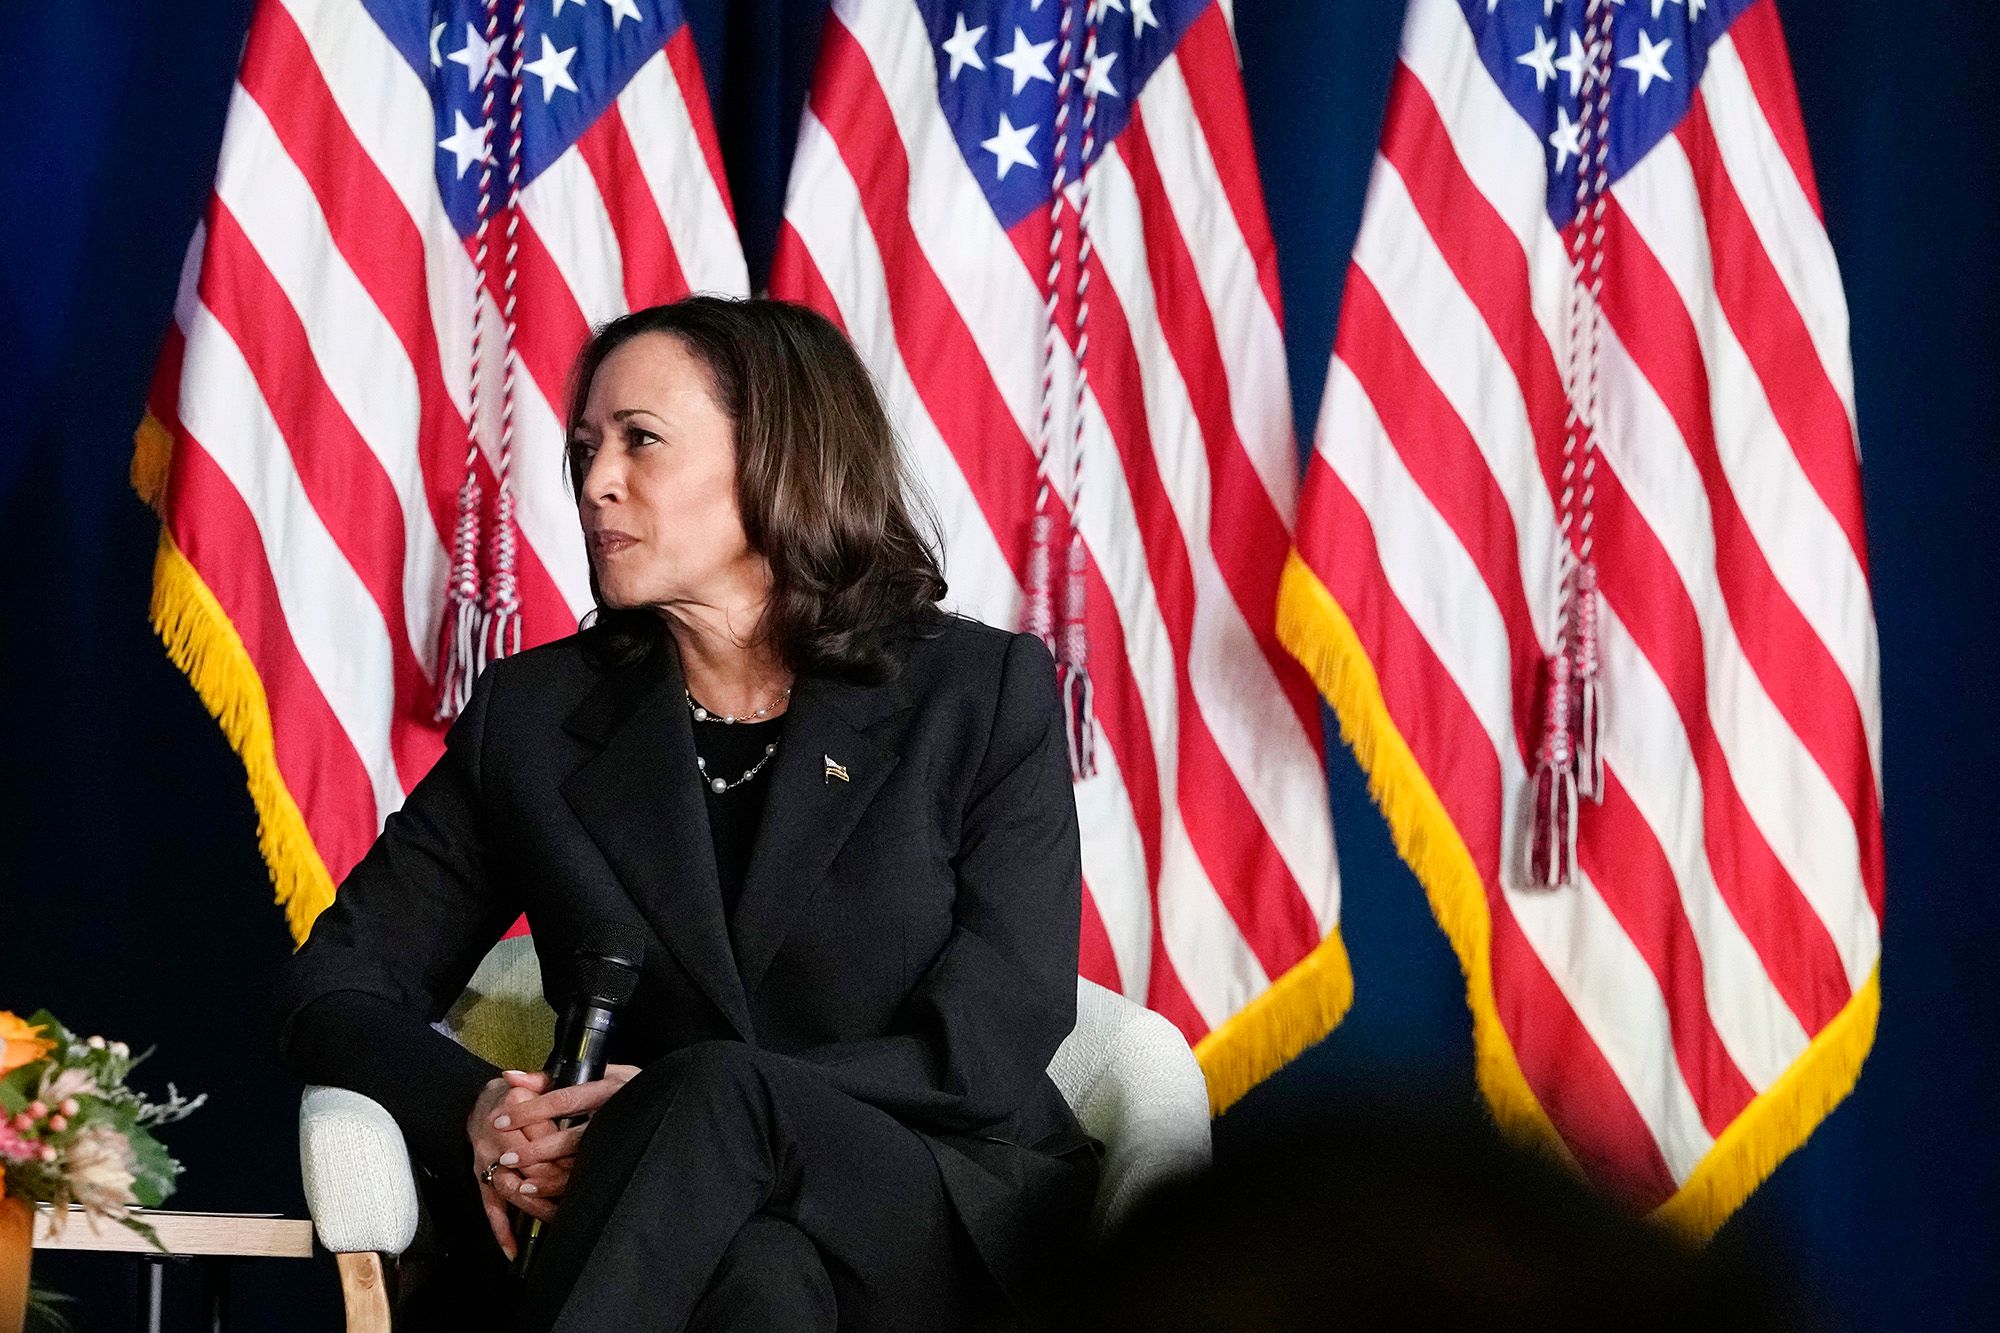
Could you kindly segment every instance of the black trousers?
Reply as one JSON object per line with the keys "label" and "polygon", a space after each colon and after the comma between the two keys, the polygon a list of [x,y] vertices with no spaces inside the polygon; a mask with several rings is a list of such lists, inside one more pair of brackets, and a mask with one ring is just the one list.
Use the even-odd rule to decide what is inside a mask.
{"label": "black trousers", "polygon": [[929,1149],[918,1135],[885,1112],[840,1093],[811,1071],[741,1043],[713,1042],[694,1045],[649,1064],[593,1117],[556,1217],[544,1230],[517,1314],[528,1331],[699,1329],[923,1331],[972,1327],[993,1309],[999,1294],[952,1212]]}

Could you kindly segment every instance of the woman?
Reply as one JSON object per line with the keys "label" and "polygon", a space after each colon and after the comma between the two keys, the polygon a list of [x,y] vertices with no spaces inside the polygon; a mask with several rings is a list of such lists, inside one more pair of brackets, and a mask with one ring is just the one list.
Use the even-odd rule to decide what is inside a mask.
{"label": "woman", "polygon": [[[695,298],[616,319],[584,348],[569,413],[569,470],[589,551],[597,612],[581,634],[497,662],[481,675],[440,759],[340,888],[286,974],[280,1049],[299,1078],[361,1090],[391,1109],[432,1186],[432,1212],[476,1299],[502,1292],[510,1207],[547,1221],[517,1309],[531,1328],[941,1329],[962,1326],[999,1294],[1016,1296],[1080,1242],[1098,1155],[1044,1070],[1073,1021],[1081,865],[1054,669],[1040,642],[939,612],[945,582],[910,517],[894,437],[855,351],[822,317],[781,302]],[[547,1091],[541,1074],[495,1070],[433,1029],[493,942],[525,910],[556,1007],[577,940],[610,926],[648,931],[639,990],[622,1015],[607,1077],[574,1090]]]}

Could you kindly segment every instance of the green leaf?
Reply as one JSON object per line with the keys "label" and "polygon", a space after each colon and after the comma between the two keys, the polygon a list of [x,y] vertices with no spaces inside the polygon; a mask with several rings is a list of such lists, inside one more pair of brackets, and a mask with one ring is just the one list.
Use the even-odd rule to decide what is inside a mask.
{"label": "green leaf", "polygon": [[143,1130],[128,1131],[128,1138],[133,1154],[135,1179],[133,1189],[137,1201],[144,1207],[157,1207],[173,1192],[179,1165],[150,1133]]}
{"label": "green leaf", "polygon": [[120,1220],[123,1225],[144,1237],[154,1248],[165,1254],[170,1253],[159,1239],[156,1231],[148,1224],[136,1217],[130,1216]]}
{"label": "green leaf", "polygon": [[46,1060],[38,1060],[9,1072],[4,1078],[0,1078],[0,1108],[10,1117],[23,1111],[32,1099],[30,1090],[38,1085]]}

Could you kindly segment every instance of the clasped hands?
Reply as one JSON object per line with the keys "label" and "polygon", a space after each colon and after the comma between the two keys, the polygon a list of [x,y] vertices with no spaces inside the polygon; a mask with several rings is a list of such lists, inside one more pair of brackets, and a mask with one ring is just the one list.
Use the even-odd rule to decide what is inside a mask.
{"label": "clasped hands", "polygon": [[516,1249],[509,1207],[544,1221],[552,1219],[569,1178],[579,1143],[589,1122],[560,1128],[557,1121],[596,1111],[640,1069],[633,1065],[608,1065],[602,1079],[550,1092],[546,1073],[507,1070],[484,1086],[467,1119],[467,1131],[484,1211],[498,1246],[511,1262]]}

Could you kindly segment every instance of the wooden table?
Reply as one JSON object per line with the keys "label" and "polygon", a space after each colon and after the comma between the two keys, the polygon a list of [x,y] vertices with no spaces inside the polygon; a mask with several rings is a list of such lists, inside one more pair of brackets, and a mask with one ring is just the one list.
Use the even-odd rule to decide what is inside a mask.
{"label": "wooden table", "polygon": [[312,1258],[313,1234],[311,1221],[268,1214],[205,1213],[139,1209],[133,1211],[155,1229],[168,1254],[155,1250],[141,1235],[115,1222],[92,1222],[73,1205],[59,1235],[51,1208],[39,1207],[33,1244],[37,1249],[131,1253],[145,1261],[144,1291],[139,1308],[139,1326],[155,1333],[161,1328],[164,1265],[170,1260],[194,1260],[201,1275],[206,1327],[217,1333],[226,1327],[228,1260],[244,1258]]}

